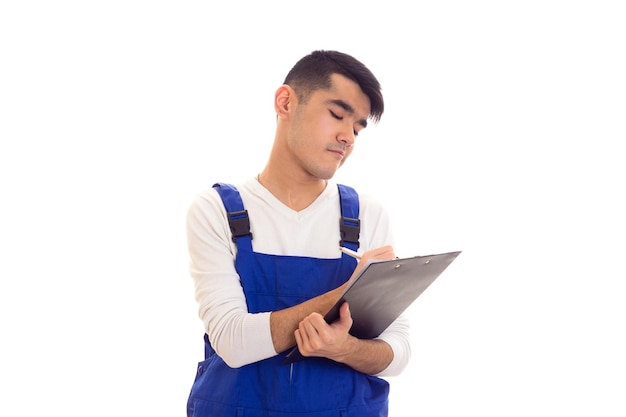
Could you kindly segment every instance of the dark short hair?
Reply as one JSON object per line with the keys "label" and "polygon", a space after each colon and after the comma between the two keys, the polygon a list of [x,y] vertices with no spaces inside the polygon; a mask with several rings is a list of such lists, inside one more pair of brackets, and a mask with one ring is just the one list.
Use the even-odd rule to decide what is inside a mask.
{"label": "dark short hair", "polygon": [[293,88],[301,101],[306,102],[311,93],[320,89],[329,89],[331,85],[331,75],[339,74],[357,83],[361,89],[370,101],[370,112],[369,117],[375,122],[379,122],[384,110],[384,103],[380,84],[371,71],[362,63],[350,55],[336,51],[316,50],[300,59],[287,74],[284,83]]}

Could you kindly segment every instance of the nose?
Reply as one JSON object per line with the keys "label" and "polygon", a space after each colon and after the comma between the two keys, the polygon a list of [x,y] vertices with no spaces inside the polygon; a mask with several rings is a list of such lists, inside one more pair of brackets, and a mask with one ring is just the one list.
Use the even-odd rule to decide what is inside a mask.
{"label": "nose", "polygon": [[353,146],[356,138],[356,136],[352,127],[353,126],[350,126],[346,129],[344,129],[338,134],[337,139],[340,142],[344,143],[346,147],[350,147]]}

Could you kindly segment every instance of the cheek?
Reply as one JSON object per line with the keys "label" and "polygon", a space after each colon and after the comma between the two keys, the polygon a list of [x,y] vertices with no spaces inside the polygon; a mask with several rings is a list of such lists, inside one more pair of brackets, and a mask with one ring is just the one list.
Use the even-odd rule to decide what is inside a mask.
{"label": "cheek", "polygon": [[313,122],[312,122],[310,127],[325,136],[334,134],[332,133],[337,130],[337,121],[329,116],[320,114],[317,114],[315,118],[312,118]]}

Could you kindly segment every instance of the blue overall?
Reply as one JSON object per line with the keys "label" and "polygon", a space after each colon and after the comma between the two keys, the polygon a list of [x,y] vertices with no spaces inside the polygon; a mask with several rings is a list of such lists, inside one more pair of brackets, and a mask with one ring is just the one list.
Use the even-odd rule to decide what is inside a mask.
{"label": "blue overall", "polygon": [[[389,387],[385,380],[358,372],[345,365],[323,358],[312,358],[286,365],[281,364],[289,350],[273,357],[234,369],[227,366],[214,350],[205,333],[205,360],[199,363],[187,406],[188,417],[283,417],[291,416],[310,417],[374,417],[387,416]],[[250,313],[274,311],[295,305],[340,286],[348,280],[356,265],[356,260],[345,255],[338,259],[326,259],[262,254],[253,252],[249,223],[245,225],[243,233],[236,233],[236,229],[249,220],[238,191],[228,184],[215,184],[215,188],[219,192],[229,216],[238,251],[235,262]],[[358,196],[353,189],[339,185],[343,223],[358,219],[359,209]],[[358,249],[358,231],[356,242],[344,241],[343,246]]]}

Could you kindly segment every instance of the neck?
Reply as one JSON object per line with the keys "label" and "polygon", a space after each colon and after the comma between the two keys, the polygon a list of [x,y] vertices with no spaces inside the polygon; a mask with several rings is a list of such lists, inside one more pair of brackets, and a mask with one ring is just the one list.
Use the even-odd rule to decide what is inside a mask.
{"label": "neck", "polygon": [[280,201],[294,211],[301,211],[310,205],[324,190],[328,181],[317,178],[297,178],[287,173],[275,173],[270,163],[264,170],[258,175],[258,181]]}

